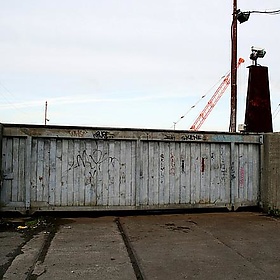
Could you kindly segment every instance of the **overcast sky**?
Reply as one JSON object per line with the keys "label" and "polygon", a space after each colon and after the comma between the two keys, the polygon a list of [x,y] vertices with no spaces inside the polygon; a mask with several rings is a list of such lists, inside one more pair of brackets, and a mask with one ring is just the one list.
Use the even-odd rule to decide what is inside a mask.
{"label": "overcast sky", "polygon": [[[230,33],[232,17],[232,0],[83,0],[0,0],[0,123],[21,123],[44,124],[45,101],[48,101],[48,116],[50,125],[77,125],[115,127],[155,128],[164,129],[173,128],[176,121],[175,129],[189,129],[197,116],[220,84],[222,76],[230,70],[231,44]],[[280,44],[279,30],[280,16],[251,14],[249,21],[238,26],[238,57],[242,57],[247,61],[239,68],[238,79],[238,123],[243,123],[247,88],[247,78],[251,46],[264,47],[267,52],[266,56],[258,62],[269,67],[271,102],[274,130],[280,132],[280,112],[277,116],[280,100],[280,58],[279,54]],[[201,128],[201,130],[228,131],[230,111],[230,86]],[[238,7],[243,11],[280,9],[279,0],[238,0]]]}

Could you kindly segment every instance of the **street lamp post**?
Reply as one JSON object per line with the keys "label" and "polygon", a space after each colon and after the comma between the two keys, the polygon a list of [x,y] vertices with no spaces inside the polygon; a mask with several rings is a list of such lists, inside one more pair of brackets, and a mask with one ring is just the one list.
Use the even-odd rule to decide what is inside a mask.
{"label": "street lamp post", "polygon": [[231,28],[231,94],[230,115],[230,122],[229,131],[232,132],[236,132],[236,128],[237,108],[237,0],[233,0],[233,16]]}
{"label": "street lamp post", "polygon": [[230,116],[230,122],[229,131],[232,132],[236,132],[237,107],[237,20],[241,23],[245,22],[248,20],[251,13],[265,14],[272,15],[276,15],[280,14],[280,9],[276,10],[268,11],[256,11],[242,12],[238,9],[237,11],[237,0],[233,0],[233,15],[231,29],[231,93]]}

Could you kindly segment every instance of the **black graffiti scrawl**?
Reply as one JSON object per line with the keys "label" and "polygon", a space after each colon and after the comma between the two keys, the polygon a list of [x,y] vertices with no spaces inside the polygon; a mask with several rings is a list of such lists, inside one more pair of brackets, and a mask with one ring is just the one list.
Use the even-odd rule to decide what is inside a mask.
{"label": "black graffiti scrawl", "polygon": [[108,161],[108,164],[112,164],[114,166],[116,161],[118,161],[118,159],[114,157],[108,156],[108,153],[104,153],[100,150],[96,149],[94,150],[93,150],[91,154],[87,153],[87,151],[83,149],[82,153],[78,153],[75,158],[75,159],[68,169],[67,171],[78,168],[89,168],[88,174],[85,174],[87,180],[85,180],[90,182],[88,183],[91,183],[96,174],[101,168],[101,164],[106,161]]}

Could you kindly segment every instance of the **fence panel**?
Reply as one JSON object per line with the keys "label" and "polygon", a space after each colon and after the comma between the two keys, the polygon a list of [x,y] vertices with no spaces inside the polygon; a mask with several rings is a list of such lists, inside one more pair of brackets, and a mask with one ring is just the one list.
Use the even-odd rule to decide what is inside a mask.
{"label": "fence panel", "polygon": [[223,207],[257,205],[259,197],[260,165],[260,153],[261,135],[246,135],[219,133],[199,133],[179,131],[97,129],[89,128],[71,128],[13,125],[3,125],[2,152],[2,163],[1,210],[33,210],[76,210],[155,209],[197,207]]}

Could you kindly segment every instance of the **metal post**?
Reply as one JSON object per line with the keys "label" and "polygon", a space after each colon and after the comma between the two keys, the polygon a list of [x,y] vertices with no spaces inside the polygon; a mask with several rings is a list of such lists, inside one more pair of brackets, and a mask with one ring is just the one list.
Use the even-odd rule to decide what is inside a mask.
{"label": "metal post", "polygon": [[230,124],[229,131],[232,132],[236,132],[236,128],[237,106],[237,0],[233,0],[233,16],[231,30],[231,48],[232,46],[231,55],[231,99],[230,118]]}
{"label": "metal post", "polygon": [[47,119],[48,121],[47,116],[47,100],[45,103],[45,113],[44,124],[47,125]]}

